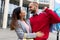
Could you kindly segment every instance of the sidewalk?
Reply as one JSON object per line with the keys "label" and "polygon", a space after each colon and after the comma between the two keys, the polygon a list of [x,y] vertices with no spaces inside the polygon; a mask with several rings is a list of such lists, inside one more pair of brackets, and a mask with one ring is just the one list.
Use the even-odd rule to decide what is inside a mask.
{"label": "sidewalk", "polygon": [[[12,31],[8,29],[0,29],[0,40],[17,40],[17,36],[15,32],[16,31]],[[49,40],[56,40],[56,33],[50,33],[50,35],[48,39]],[[59,40],[60,40],[60,39],[59,38]]]}
{"label": "sidewalk", "polygon": [[[53,32],[53,33],[50,32],[48,40],[57,40],[57,32]],[[60,40],[60,32],[59,34],[59,40]]]}
{"label": "sidewalk", "polygon": [[13,31],[8,30],[10,29],[0,29],[0,40],[17,40],[17,36],[15,32]]}

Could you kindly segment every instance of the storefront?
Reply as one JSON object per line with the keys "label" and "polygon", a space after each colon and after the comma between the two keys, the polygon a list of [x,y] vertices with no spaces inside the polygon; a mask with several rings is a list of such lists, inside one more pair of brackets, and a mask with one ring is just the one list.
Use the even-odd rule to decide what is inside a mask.
{"label": "storefront", "polygon": [[0,0],[0,28],[2,28],[3,22],[3,21],[4,9],[5,3],[4,5],[5,1],[4,0]]}

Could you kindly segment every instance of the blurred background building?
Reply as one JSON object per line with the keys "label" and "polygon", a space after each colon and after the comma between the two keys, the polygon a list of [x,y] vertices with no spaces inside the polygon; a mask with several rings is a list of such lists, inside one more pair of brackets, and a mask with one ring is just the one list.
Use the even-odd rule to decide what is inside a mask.
{"label": "blurred background building", "polygon": [[39,4],[39,8],[40,10],[44,9],[42,8],[46,6],[52,9],[53,11],[54,9],[54,0],[0,0],[0,28],[9,28],[11,26],[9,26],[11,19],[13,9],[19,6],[23,8],[26,12],[27,13],[28,13],[26,17],[27,18],[28,18],[32,15],[29,14],[28,8],[28,4],[31,2],[38,2]]}

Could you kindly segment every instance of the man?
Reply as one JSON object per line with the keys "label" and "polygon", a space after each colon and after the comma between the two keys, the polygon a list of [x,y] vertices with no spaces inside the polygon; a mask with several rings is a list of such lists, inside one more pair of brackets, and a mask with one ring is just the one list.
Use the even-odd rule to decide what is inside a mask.
{"label": "man", "polygon": [[[43,12],[41,12],[38,10],[39,8],[38,9],[39,5],[37,2],[32,2],[29,4],[29,8],[30,12],[34,15],[30,18],[31,28],[32,26],[32,32],[38,32],[39,31],[44,33],[44,36],[35,38],[34,40],[47,40],[48,36],[49,36],[50,26],[52,24],[54,24],[60,22],[60,18],[58,17],[56,13],[55,13],[51,10],[47,8],[46,9],[45,7]],[[41,5],[40,4],[40,6],[41,6]]]}

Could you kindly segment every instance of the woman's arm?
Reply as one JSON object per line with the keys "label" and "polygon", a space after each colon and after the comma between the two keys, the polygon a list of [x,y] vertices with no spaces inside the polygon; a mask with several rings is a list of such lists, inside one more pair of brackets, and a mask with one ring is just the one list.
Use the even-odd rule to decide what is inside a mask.
{"label": "woman's arm", "polygon": [[25,38],[33,38],[40,37],[44,35],[42,32],[32,33],[24,33],[24,31],[23,30],[25,29],[22,29],[22,28],[19,22],[19,27],[16,27],[15,30],[17,34],[20,39]]}
{"label": "woman's arm", "polygon": [[25,38],[36,38],[36,33],[24,33],[22,29],[23,28],[16,28],[15,30],[17,34],[20,39]]}

